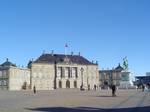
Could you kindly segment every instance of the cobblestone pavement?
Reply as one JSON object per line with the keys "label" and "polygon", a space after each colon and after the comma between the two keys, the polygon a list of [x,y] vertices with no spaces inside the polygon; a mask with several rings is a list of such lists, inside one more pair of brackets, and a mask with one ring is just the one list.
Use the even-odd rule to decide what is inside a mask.
{"label": "cobblestone pavement", "polygon": [[31,91],[0,91],[0,112],[150,112],[150,92],[143,92],[135,90],[119,90],[118,89],[116,98],[111,96],[111,91],[107,90],[90,91],[70,90],[65,90],[61,89],[63,90],[45,91],[38,91],[37,94],[33,94],[33,92]]}

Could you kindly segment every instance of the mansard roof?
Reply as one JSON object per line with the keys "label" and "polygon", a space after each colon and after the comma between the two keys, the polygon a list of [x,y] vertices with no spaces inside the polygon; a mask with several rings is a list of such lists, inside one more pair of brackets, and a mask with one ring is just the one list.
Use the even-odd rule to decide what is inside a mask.
{"label": "mansard roof", "polygon": [[57,54],[42,54],[38,59],[33,62],[36,63],[62,63],[68,61],[66,62],[72,63],[84,65],[98,65],[96,64],[95,64],[89,61],[85,58],[79,55],[71,55]]}
{"label": "mansard roof", "polygon": [[6,67],[10,66],[9,67],[11,66],[16,67],[16,65],[9,61],[8,58],[7,58],[5,62],[2,64],[0,65],[3,66],[8,66]]}

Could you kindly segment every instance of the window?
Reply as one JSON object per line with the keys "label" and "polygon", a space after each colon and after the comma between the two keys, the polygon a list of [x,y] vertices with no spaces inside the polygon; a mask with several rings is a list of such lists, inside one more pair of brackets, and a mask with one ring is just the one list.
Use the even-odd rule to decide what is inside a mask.
{"label": "window", "polygon": [[64,78],[65,76],[65,68],[62,68],[62,72],[61,77]]}
{"label": "window", "polygon": [[74,88],[77,88],[77,81],[74,81]]}
{"label": "window", "polygon": [[3,80],[3,85],[6,86],[7,85],[7,81],[5,80]]}
{"label": "window", "polygon": [[63,82],[59,81],[59,88],[62,88],[62,83]]}
{"label": "window", "polygon": [[0,87],[2,85],[2,81],[0,79]]}
{"label": "window", "polygon": [[66,82],[66,88],[70,88],[70,81],[68,79]]}
{"label": "window", "polygon": [[0,77],[2,77],[2,71],[0,71]]}
{"label": "window", "polygon": [[72,69],[72,73],[71,77],[76,77],[77,78],[78,77],[77,72],[77,67],[73,67]]}
{"label": "window", "polygon": [[6,77],[7,73],[5,69],[3,72],[3,76]]}
{"label": "window", "polygon": [[62,77],[62,67],[58,67],[57,72],[57,77]]}
{"label": "window", "polygon": [[69,67],[66,67],[65,70],[65,77],[70,77],[70,71]]}

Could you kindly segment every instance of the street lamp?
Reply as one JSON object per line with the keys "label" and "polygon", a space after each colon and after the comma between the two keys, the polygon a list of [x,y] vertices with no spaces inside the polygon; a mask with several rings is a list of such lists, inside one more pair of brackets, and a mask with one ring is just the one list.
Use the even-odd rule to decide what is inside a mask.
{"label": "street lamp", "polygon": [[83,87],[83,73],[84,69],[82,68],[80,69],[81,71],[82,83],[80,89],[83,90],[84,90]]}
{"label": "street lamp", "polygon": [[87,76],[87,89],[90,90],[89,80],[89,76]]}
{"label": "street lamp", "polygon": [[113,84],[113,73],[112,72],[114,71],[110,71],[109,76],[110,80],[109,78],[110,82],[109,86],[110,85],[111,88]]}

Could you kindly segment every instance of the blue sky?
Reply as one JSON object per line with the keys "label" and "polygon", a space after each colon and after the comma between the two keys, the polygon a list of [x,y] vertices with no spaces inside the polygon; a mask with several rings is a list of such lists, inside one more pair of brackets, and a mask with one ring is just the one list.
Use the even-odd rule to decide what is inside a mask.
{"label": "blue sky", "polygon": [[116,67],[118,63],[122,63],[122,59],[126,56],[128,57],[130,70],[139,75],[144,75],[146,71],[150,71],[149,60],[150,55],[149,51],[150,45],[150,0],[0,0],[0,5],[0,63],[3,63],[7,57],[13,62],[19,65],[26,65],[31,58],[35,59],[41,55],[44,49],[47,53],[51,53],[51,50],[54,50],[54,53],[65,53],[64,47],[65,43],[68,43],[68,55],[72,50],[76,55],[79,52],[89,60],[99,61],[99,69],[105,68],[109,68]]}

